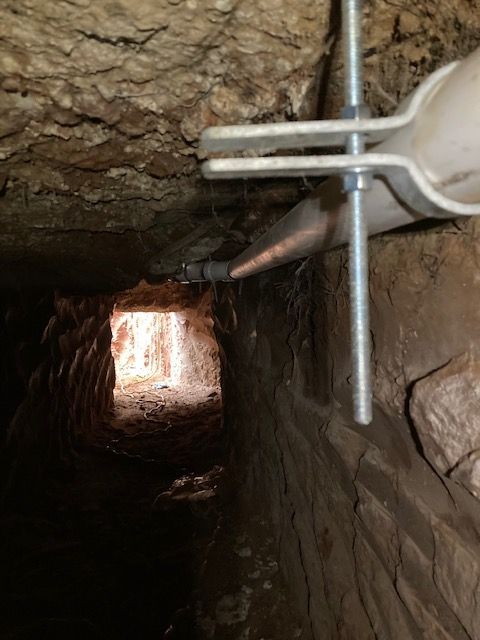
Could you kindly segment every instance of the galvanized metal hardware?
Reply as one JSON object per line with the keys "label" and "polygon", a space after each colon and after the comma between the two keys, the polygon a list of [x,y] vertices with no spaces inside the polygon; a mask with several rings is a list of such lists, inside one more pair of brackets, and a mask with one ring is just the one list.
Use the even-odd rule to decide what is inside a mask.
{"label": "galvanized metal hardware", "polygon": [[[417,90],[402,112],[386,118],[370,118],[363,97],[361,25],[361,0],[342,0],[345,80],[345,106],[341,120],[311,121],[218,127],[206,129],[201,138],[202,146],[211,151],[233,151],[254,150],[258,153],[269,153],[282,149],[345,146],[347,153],[343,155],[284,156],[217,158],[204,163],[202,169],[204,177],[212,179],[321,176],[342,175],[350,206],[349,224],[352,360],[354,417],[359,424],[369,424],[372,414],[372,398],[370,374],[370,335],[368,305],[368,231],[363,203],[365,191],[371,187],[372,177],[384,177],[404,204],[427,216],[451,218],[456,215],[476,215],[480,213],[480,205],[454,201],[438,192],[413,158],[398,154],[365,151],[366,145],[381,142],[412,125],[420,109],[436,89],[456,67],[458,63],[453,63],[431,75]],[[227,275],[234,273],[226,269]]]}
{"label": "galvanized metal hardware", "polygon": [[[372,175],[385,177],[403,202],[425,216],[451,218],[455,216],[464,216],[479,215],[480,205],[476,203],[463,203],[447,197],[433,187],[414,160],[398,154],[365,152],[361,158],[361,167],[371,171]],[[211,179],[287,177],[344,175],[358,167],[359,157],[350,155],[321,155],[317,156],[283,156],[248,158],[231,158],[210,160],[205,163],[202,170],[205,177]]]}
{"label": "galvanized metal hardware", "polygon": [[[362,133],[367,144],[376,144],[388,138],[394,133],[414,122],[417,114],[425,100],[437,86],[461,63],[453,62],[434,72],[419,86],[405,106],[403,111],[391,116],[376,118],[366,118],[364,109],[360,107],[355,108],[358,117],[343,119],[272,123],[245,125],[232,125],[206,128],[201,135],[201,146],[210,151],[238,151],[252,149],[259,151],[270,152],[282,149],[292,149],[310,147],[331,147],[344,145],[348,135],[354,133]],[[209,160],[203,166],[208,168]],[[350,109],[344,109],[347,115]]]}
{"label": "galvanized metal hardware", "polygon": [[[344,189],[347,193],[350,207],[349,224],[349,257],[350,313],[354,419],[361,424],[370,424],[372,417],[372,398],[370,364],[370,354],[371,348],[368,293],[368,232],[363,203],[363,192],[371,188],[371,174],[366,167],[359,164],[343,176]],[[362,0],[342,0],[342,20],[344,67],[345,73],[344,84],[345,106],[342,117],[360,121],[362,112],[366,112],[367,107],[364,103],[363,76],[363,56],[361,18]],[[360,132],[353,132],[347,137],[346,148],[349,155],[360,157],[365,153],[365,136]]]}
{"label": "galvanized metal hardware", "polygon": [[[423,104],[433,91],[460,63],[454,62],[436,71],[418,87],[404,113],[383,118],[344,120],[333,120],[213,127],[207,129],[202,133],[201,143],[204,148],[211,151],[227,151],[253,149],[260,151],[299,148],[303,146],[314,147],[337,147],[345,144],[346,137],[352,133],[362,133],[368,144],[381,142],[410,125]],[[478,215],[480,211],[479,203],[463,203],[445,196],[433,186],[415,161],[410,157],[389,153],[372,153],[367,150],[362,156],[362,167],[370,169],[372,175],[385,177],[403,202],[424,215],[431,217],[445,217]],[[215,179],[318,176],[341,175],[348,174],[358,163],[358,158],[347,155],[332,155],[248,157],[244,158],[219,158],[206,161],[201,168],[205,178]]]}

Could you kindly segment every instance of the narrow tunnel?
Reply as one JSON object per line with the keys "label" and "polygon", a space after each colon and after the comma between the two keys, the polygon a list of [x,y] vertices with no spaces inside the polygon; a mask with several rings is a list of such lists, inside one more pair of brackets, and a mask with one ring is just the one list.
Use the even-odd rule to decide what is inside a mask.
{"label": "narrow tunnel", "polygon": [[[0,639],[15,640],[480,640],[480,250],[479,184],[480,0],[324,2],[309,0],[113,0],[0,0]],[[349,200],[338,177],[308,169],[318,140],[287,134],[311,121],[337,119],[344,108],[345,61],[340,4],[361,7],[363,91],[375,120],[363,157],[390,152],[423,169],[428,190],[413,194],[373,172],[363,196],[368,234],[364,289],[370,322],[365,341],[373,419],[358,421],[354,403],[357,384],[352,333],[351,257],[346,216]],[[376,138],[379,118],[404,117],[413,102],[418,110],[402,131]],[[253,126],[259,148],[222,139],[227,125]],[[274,173],[285,159],[300,169],[292,175]],[[363,116],[336,126],[352,135]],[[342,137],[328,161],[344,161]],[[279,130],[295,148],[283,153]],[[239,180],[238,166],[252,172]]]}
{"label": "narrow tunnel", "polygon": [[[2,381],[4,413],[10,420],[4,444],[5,461],[15,459],[15,465],[2,464],[8,508],[2,520],[2,637],[148,638],[166,632],[176,611],[189,608],[200,551],[208,545],[218,522],[216,491],[223,464],[222,417],[218,347],[213,331],[210,290],[195,297],[183,295],[183,301],[165,309],[155,303],[158,288],[143,286],[114,296],[68,296],[25,291],[4,302],[2,332],[8,355]],[[48,493],[37,492],[39,482],[48,484]]]}
{"label": "narrow tunnel", "polygon": [[185,298],[191,306],[182,308],[177,304],[177,311],[163,311],[162,307],[155,304],[156,287],[145,286],[117,295],[110,321],[112,333],[112,354],[116,374],[113,395],[113,411],[110,425],[119,436],[108,445],[112,450],[127,452],[139,446],[153,459],[155,451],[164,464],[172,464],[177,457],[177,466],[182,467],[181,460],[185,460],[185,467],[199,465],[198,469],[207,470],[215,463],[215,457],[221,446],[221,423],[222,415],[218,345],[213,329],[212,298],[210,290],[196,297]]}

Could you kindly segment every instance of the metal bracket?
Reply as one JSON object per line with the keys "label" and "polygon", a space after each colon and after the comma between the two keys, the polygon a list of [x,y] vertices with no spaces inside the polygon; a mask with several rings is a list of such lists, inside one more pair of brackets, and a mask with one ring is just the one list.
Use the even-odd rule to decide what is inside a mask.
{"label": "metal bracket", "polygon": [[456,215],[467,216],[480,214],[480,204],[461,203],[443,195],[433,187],[416,163],[408,157],[396,154],[367,152],[360,156],[348,155],[263,157],[218,159],[207,161],[203,166],[203,175],[210,179],[249,178],[322,176],[350,174],[358,169],[371,171],[373,175],[385,177],[403,202],[426,216],[450,218]]}
{"label": "metal bracket", "polygon": [[[414,160],[397,154],[364,152],[361,156],[347,155],[280,156],[260,157],[220,158],[206,161],[201,168],[205,178],[212,179],[322,176],[351,174],[366,169],[376,176],[384,176],[404,203],[426,216],[433,217],[471,216],[480,214],[480,203],[461,203],[443,195],[434,187]],[[368,119],[333,120],[213,127],[206,129],[202,136],[202,146],[211,151],[242,150],[253,149],[267,151],[305,147],[327,147],[345,145],[346,138],[353,133],[362,133],[369,143],[377,143],[412,123],[421,106],[434,89],[459,63],[454,62],[433,73],[417,90],[403,112],[391,117]]]}
{"label": "metal bracket", "polygon": [[282,149],[344,146],[347,136],[353,133],[362,133],[367,144],[379,143],[413,122],[420,107],[435,87],[448,76],[459,63],[453,62],[432,73],[417,89],[410,99],[403,107],[403,111],[392,116],[380,118],[365,118],[301,121],[246,125],[232,125],[206,128],[201,135],[201,146],[210,151],[237,151],[253,149],[266,152],[271,152]]}
{"label": "metal bracket", "polygon": [[[369,424],[372,418],[372,394],[370,368],[370,331],[368,305],[368,232],[365,218],[363,192],[371,187],[372,176],[385,178],[403,203],[426,216],[443,217],[480,215],[480,203],[473,204],[458,202],[440,194],[413,158],[398,154],[366,151],[364,146],[380,142],[414,123],[420,109],[436,89],[459,63],[453,63],[442,68],[420,85],[402,111],[391,117],[371,119],[364,103],[361,30],[362,14],[362,0],[342,0],[342,25],[345,79],[345,105],[342,119],[332,120],[210,127],[201,136],[201,145],[210,152],[251,151],[250,157],[218,158],[205,162],[202,167],[204,177],[211,179],[324,176],[339,175],[343,177],[344,190],[348,193],[349,211],[349,262],[354,418],[360,424]],[[342,155],[298,155],[261,157],[283,149],[295,149],[343,146],[347,152]]]}

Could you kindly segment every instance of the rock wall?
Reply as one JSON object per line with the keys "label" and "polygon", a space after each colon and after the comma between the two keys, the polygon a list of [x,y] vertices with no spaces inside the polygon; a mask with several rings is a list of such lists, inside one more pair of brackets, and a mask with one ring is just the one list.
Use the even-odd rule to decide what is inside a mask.
{"label": "rock wall", "polygon": [[194,287],[187,284],[181,284],[175,281],[163,281],[158,284],[150,284],[143,280],[134,287],[121,292],[115,295],[115,311],[122,311],[131,312],[140,311],[151,312],[173,313],[191,308],[196,308],[199,304],[199,300],[209,287],[209,285],[200,283]]}
{"label": "rock wall", "polygon": [[479,459],[480,278],[479,222],[448,223],[429,230],[391,234],[370,241],[370,285],[373,341],[374,419],[370,427],[358,427],[352,420],[347,255],[342,249],[245,281],[240,295],[237,284],[226,287],[217,310],[219,334],[224,353],[226,423],[234,449],[234,463],[243,497],[252,510],[268,514],[293,604],[303,617],[303,639],[381,640],[462,640],[480,638],[480,544]]}
{"label": "rock wall", "polygon": [[169,380],[171,375],[172,321],[171,314],[151,312],[141,312],[139,313],[114,311],[110,323],[112,331],[112,353],[115,363],[117,389],[131,382],[135,383],[142,379]]}
{"label": "rock wall", "polygon": [[[164,273],[175,272],[183,261],[203,258],[223,244],[233,219],[245,211],[246,192],[242,184],[210,186],[200,178],[198,138],[203,127],[218,123],[296,117],[305,108],[304,100],[316,76],[316,64],[325,51],[329,5],[312,1],[218,0],[121,0],[105,3],[88,0],[60,3],[55,0],[21,0],[0,6],[0,161],[0,212],[3,224],[0,233],[0,262],[22,260],[40,270],[44,279],[87,287],[92,283],[115,290],[131,286],[148,273],[149,262],[155,257]],[[268,192],[284,203],[298,200],[298,188],[279,187],[277,181]],[[257,207],[266,194],[250,195],[251,207]],[[9,274],[0,272],[0,281]]]}
{"label": "rock wall", "polygon": [[176,350],[177,362],[172,362],[172,369],[177,369],[177,379],[179,384],[186,385],[198,385],[218,388],[220,384],[220,372],[219,349],[214,330],[214,322],[212,314],[212,291],[208,290],[198,300],[197,307],[184,310],[175,314],[175,325],[177,346]]}
{"label": "rock wall", "polygon": [[[31,285],[33,278],[40,286],[75,288],[90,292],[118,291],[135,285],[140,278],[177,272],[182,263],[213,256],[225,258],[250,242],[311,190],[316,180],[204,181],[198,168],[206,153],[199,148],[199,134],[208,125],[280,121],[338,116],[343,102],[339,0],[117,0],[110,2],[86,0],[18,0],[0,3],[0,267],[0,286]],[[473,50],[480,43],[480,0],[418,0],[414,4],[390,0],[364,0],[365,68],[367,99],[375,114],[391,113],[408,93],[434,69]]]}
{"label": "rock wall", "polygon": [[106,297],[66,297],[50,292],[24,291],[20,293],[9,291],[2,294],[0,322],[2,355],[0,443],[3,463],[2,470],[6,498],[14,492],[16,501],[23,498],[31,500],[36,490],[45,478],[72,469],[75,445],[112,406],[115,375],[110,348],[111,334],[109,320],[112,302]]}

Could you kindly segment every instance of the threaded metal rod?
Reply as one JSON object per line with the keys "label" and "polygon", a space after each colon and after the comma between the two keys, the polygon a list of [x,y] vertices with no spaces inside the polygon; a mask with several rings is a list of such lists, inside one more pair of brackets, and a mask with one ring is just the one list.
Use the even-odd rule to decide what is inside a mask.
{"label": "threaded metal rod", "polygon": [[[363,190],[368,188],[365,175],[360,172],[356,172],[345,177],[345,188],[349,195],[350,212],[349,225],[350,232],[349,253],[349,275],[350,283],[353,396],[354,418],[357,423],[365,425],[370,423],[372,418],[372,401],[370,359],[370,341],[368,273],[368,233],[366,220],[363,208]],[[362,0],[342,0],[342,19],[345,83],[345,94],[346,114],[349,109],[356,114],[349,117],[359,117],[358,108],[363,106],[363,66],[361,20]],[[352,134],[347,141],[347,152],[356,155],[361,155],[365,148],[364,140],[362,134]]]}
{"label": "threaded metal rod", "polygon": [[372,418],[372,401],[370,359],[370,340],[368,286],[368,230],[362,206],[363,194],[362,190],[356,190],[349,193],[350,215],[349,270],[350,286],[352,361],[354,417],[357,423],[365,425],[370,423]]}
{"label": "threaded metal rod", "polygon": [[345,104],[348,106],[357,106],[363,104],[363,67],[361,19],[361,12],[362,0],[342,0],[342,29],[344,64],[344,88]]}

